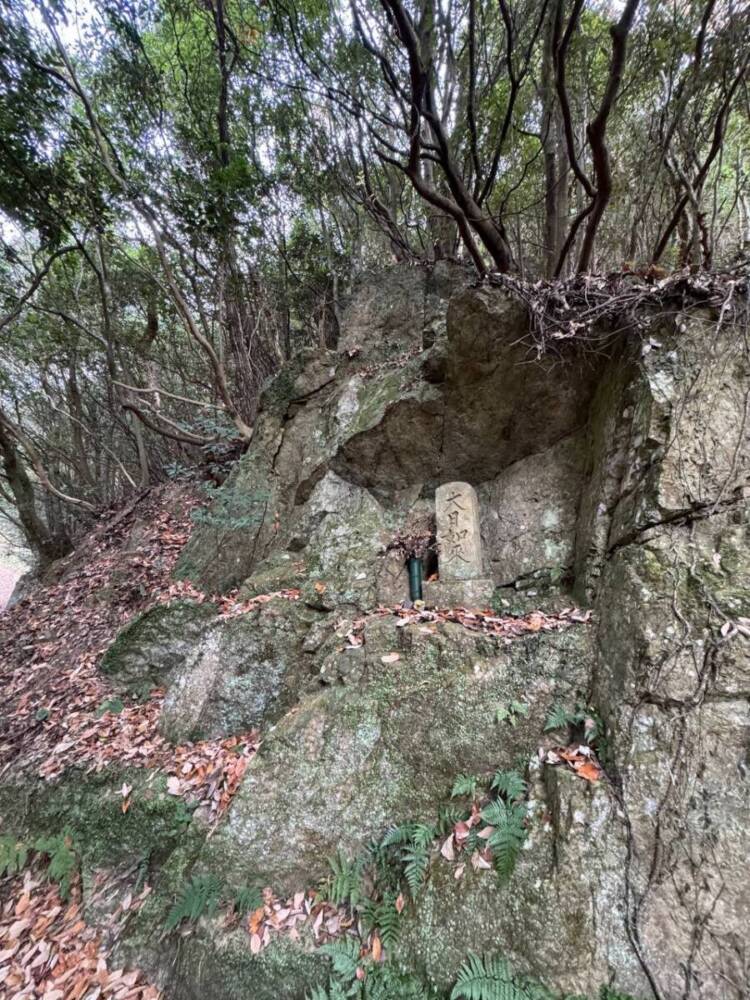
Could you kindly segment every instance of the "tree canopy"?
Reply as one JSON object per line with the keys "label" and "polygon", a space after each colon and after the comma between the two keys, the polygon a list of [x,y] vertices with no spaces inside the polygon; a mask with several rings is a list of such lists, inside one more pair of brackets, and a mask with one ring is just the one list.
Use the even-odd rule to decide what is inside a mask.
{"label": "tree canopy", "polygon": [[359,272],[385,262],[430,263],[442,258],[463,261],[481,276],[500,271],[530,282],[592,272],[728,268],[746,263],[750,241],[749,93],[748,7],[732,0],[128,0],[2,0],[0,53],[0,513],[18,524],[43,564],[65,551],[93,514],[127,494],[197,462],[220,462],[251,440],[261,386],[296,349],[335,343],[342,297]]}

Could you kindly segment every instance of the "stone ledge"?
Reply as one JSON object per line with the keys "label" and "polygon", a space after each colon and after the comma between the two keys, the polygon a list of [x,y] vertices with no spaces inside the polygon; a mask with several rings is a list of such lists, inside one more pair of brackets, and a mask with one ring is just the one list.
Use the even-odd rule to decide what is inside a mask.
{"label": "stone ledge", "polygon": [[490,606],[495,586],[494,581],[490,578],[473,578],[475,579],[425,582],[423,586],[423,598],[427,607],[454,607],[459,606],[485,609]]}

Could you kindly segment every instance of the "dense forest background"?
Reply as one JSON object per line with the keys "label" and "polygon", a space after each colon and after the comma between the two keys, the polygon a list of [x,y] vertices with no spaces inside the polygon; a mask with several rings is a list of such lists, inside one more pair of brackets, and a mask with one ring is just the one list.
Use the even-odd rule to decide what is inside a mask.
{"label": "dense forest background", "polygon": [[342,303],[358,273],[391,262],[463,261],[479,275],[512,274],[520,282],[585,280],[580,275],[632,272],[657,282],[673,270],[742,269],[750,249],[750,121],[748,7],[732,0],[108,0],[94,3],[1,0],[0,10],[0,518],[21,531],[42,566],[67,551],[99,511],[150,485],[195,467],[220,467],[250,441],[261,386],[296,349],[334,346]]}

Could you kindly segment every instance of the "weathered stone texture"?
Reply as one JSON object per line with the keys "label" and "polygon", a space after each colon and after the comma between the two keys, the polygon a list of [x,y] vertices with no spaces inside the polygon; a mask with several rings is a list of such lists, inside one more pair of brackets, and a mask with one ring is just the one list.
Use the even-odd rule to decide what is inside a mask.
{"label": "weathered stone texture", "polygon": [[[350,856],[393,823],[411,819],[434,819],[457,773],[489,774],[535,752],[538,737],[553,703],[574,703],[581,696],[591,658],[590,631],[584,627],[508,645],[474,635],[459,626],[445,625],[434,636],[422,634],[418,626],[397,627],[393,618],[374,619],[367,624],[360,681],[355,686],[336,686],[303,699],[296,710],[278,724],[249,768],[227,823],[212,840],[208,855],[227,877],[241,884],[257,879],[291,892],[327,873],[327,858],[340,848]],[[493,708],[514,700],[529,704],[529,714],[513,731],[495,724]]]}
{"label": "weathered stone texture", "polygon": [[[646,345],[632,332],[606,357],[531,360],[525,342],[527,322],[520,306],[493,287],[465,288],[465,275],[447,265],[431,276],[406,268],[362,289],[344,316],[340,351],[297,359],[269,385],[252,445],[186,550],[181,568],[210,590],[243,584],[243,597],[286,586],[301,588],[301,598],[222,625],[206,609],[160,609],[124,631],[104,661],[125,689],[156,682],[168,684],[163,726],[174,735],[221,735],[263,722],[265,735],[225,822],[194,856],[233,884],[269,883],[279,892],[303,889],[327,873],[326,857],[339,849],[350,856],[396,821],[434,818],[458,772],[488,776],[502,767],[524,767],[532,782],[528,846],[508,886],[473,873],[460,883],[434,858],[424,892],[406,918],[396,960],[444,988],[469,950],[500,952],[556,990],[595,995],[603,982],[643,997],[743,1000],[750,986],[745,940],[750,919],[748,747],[750,684],[750,515],[748,511],[748,364],[743,338],[729,325],[717,330],[716,317],[694,312],[653,324]],[[366,618],[363,646],[348,646],[347,635],[378,602],[398,603],[406,597],[404,559],[388,547],[396,532],[433,510],[434,490],[460,480],[476,489],[487,568],[472,553],[472,573],[444,583],[464,589],[490,570],[500,607],[515,592],[527,602],[569,603],[568,585],[595,609],[593,625],[503,643],[448,624],[430,633],[379,614]],[[246,962],[207,928],[176,965],[186,995],[299,997],[307,970],[321,971],[301,945]],[[601,749],[609,778],[593,788],[564,771],[539,770],[537,751],[552,706],[587,705],[607,723]],[[496,708],[515,700],[529,707],[515,728],[495,721]]]}

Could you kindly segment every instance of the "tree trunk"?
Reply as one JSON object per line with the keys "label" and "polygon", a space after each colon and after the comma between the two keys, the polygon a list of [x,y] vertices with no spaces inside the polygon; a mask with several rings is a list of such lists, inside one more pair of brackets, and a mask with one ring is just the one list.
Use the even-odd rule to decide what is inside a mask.
{"label": "tree trunk", "polygon": [[544,268],[545,277],[554,278],[557,262],[561,253],[567,231],[569,207],[567,176],[569,167],[562,115],[557,99],[554,78],[553,34],[555,10],[551,6],[545,27],[544,48],[542,71],[542,102],[543,108],[542,131],[544,149],[545,183]]}

